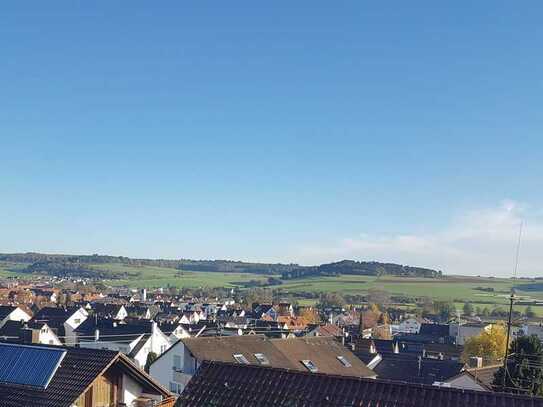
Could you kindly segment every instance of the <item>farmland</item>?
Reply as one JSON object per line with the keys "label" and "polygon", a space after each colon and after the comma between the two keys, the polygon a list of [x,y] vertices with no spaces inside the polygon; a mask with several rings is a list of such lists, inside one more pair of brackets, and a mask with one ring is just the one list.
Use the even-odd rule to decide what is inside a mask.
{"label": "farmland", "polygon": [[22,275],[21,270],[25,268],[27,264],[22,263],[0,262],[0,277],[5,277]]}
{"label": "farmland", "polygon": [[[362,295],[373,289],[384,290],[394,296],[403,296],[411,298],[429,297],[435,300],[453,301],[459,307],[466,301],[470,301],[476,306],[494,308],[508,305],[508,296],[512,287],[516,287],[518,296],[528,299],[543,299],[543,286],[529,281],[493,278],[458,276],[446,276],[442,278],[429,278],[384,276],[341,275],[337,276],[310,276],[298,279],[286,280],[281,284],[268,287],[278,289],[289,296],[298,297],[303,304],[315,303],[315,299],[301,299],[303,293],[337,292],[346,295]],[[103,271],[112,278],[106,279],[106,283],[113,286],[144,287],[150,288],[167,287],[187,288],[209,287],[243,288],[245,282],[258,281],[265,283],[269,275],[230,272],[226,273],[183,270],[177,270],[173,268],[149,266],[138,266],[115,263],[91,264],[92,269]],[[25,275],[20,272],[25,266],[20,263],[0,263],[0,276]],[[534,311],[543,316],[543,307],[534,307]],[[519,310],[526,307],[518,306]]]}
{"label": "farmland", "polygon": [[[517,286],[517,295],[524,298],[543,299],[543,290],[521,291],[522,286],[531,287],[526,283],[509,279],[457,276],[448,276],[441,279],[401,277],[386,276],[382,277],[346,275],[330,277],[310,277],[286,281],[282,284],[269,287],[296,297],[302,293],[338,292],[344,295],[364,294],[373,289],[380,289],[388,292],[392,295],[401,295],[414,298],[429,297],[435,300],[454,301],[459,309],[465,301],[470,301],[476,306],[493,308],[507,306],[510,289]],[[131,287],[146,286],[151,288],[162,286],[185,287],[243,287],[243,284],[251,280],[265,281],[266,277],[261,275],[246,273],[228,273],[183,271],[179,274],[177,270],[154,267],[139,267],[130,269],[129,273],[139,273],[139,277],[135,279],[110,281],[115,285],[127,285]],[[125,266],[114,265],[100,266],[119,271],[127,271]],[[312,304],[316,300],[306,299],[300,299],[303,304]],[[543,307],[534,307],[534,311],[543,316]],[[526,308],[518,305],[519,310]]]}

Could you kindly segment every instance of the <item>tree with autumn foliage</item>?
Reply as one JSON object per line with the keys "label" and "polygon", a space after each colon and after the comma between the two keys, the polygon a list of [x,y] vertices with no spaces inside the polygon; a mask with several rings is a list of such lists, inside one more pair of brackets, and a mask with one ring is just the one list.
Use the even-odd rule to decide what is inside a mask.
{"label": "tree with autumn foliage", "polygon": [[308,307],[301,309],[299,316],[303,319],[305,323],[310,324],[319,324],[321,323],[321,319],[317,310],[313,308],[309,307]]}
{"label": "tree with autumn foliage", "polygon": [[478,335],[467,339],[464,345],[464,350],[461,358],[466,362],[468,361],[470,357],[482,357],[485,364],[497,362],[504,357],[506,348],[506,329],[503,323],[501,322],[492,325],[488,330],[484,330]]}
{"label": "tree with autumn foliage", "polygon": [[392,339],[392,335],[391,330],[389,325],[381,325],[374,327],[372,330],[372,338],[379,339],[385,339],[389,340]]}

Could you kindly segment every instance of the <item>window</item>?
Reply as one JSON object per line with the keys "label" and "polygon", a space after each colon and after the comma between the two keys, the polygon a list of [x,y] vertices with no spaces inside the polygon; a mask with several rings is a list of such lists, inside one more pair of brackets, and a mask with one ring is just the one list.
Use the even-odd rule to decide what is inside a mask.
{"label": "window", "polygon": [[261,353],[255,353],[254,355],[255,357],[261,365],[268,365],[270,364],[269,361],[265,355]]}
{"label": "window", "polygon": [[169,387],[170,391],[177,394],[181,394],[183,387],[181,384],[174,382],[169,382]]}
{"label": "window", "polygon": [[314,373],[318,372],[318,369],[314,363],[310,360],[301,360],[302,364],[311,372]]}
{"label": "window", "polygon": [[337,356],[337,359],[346,367],[352,367],[351,363],[343,356]]}
{"label": "window", "polygon": [[249,364],[249,362],[246,357],[242,354],[233,354],[233,356],[236,361],[237,362],[241,364]]}
{"label": "window", "polygon": [[80,324],[81,320],[79,319],[74,319],[74,323],[76,324]]}
{"label": "window", "polygon": [[174,355],[173,358],[173,364],[174,362],[173,369],[176,370],[181,370],[181,357],[178,355]]}

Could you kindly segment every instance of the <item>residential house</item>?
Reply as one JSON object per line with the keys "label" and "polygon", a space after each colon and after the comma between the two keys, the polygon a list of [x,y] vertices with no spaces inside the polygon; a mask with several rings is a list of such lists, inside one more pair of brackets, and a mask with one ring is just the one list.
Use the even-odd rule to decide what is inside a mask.
{"label": "residential house", "polygon": [[171,345],[168,336],[162,332],[154,321],[133,321],[129,324],[108,320],[103,320],[93,321],[92,317],[75,330],[76,336],[76,340],[80,347],[95,349],[106,349],[122,352],[132,358],[138,367],[143,368],[147,362],[148,356],[151,352],[158,356],[165,352]]}
{"label": "residential house", "polygon": [[269,339],[262,335],[243,335],[245,336],[182,338],[151,365],[150,372],[162,385],[167,386],[172,392],[181,393],[202,362],[208,360],[277,367],[301,371],[319,372],[337,375],[353,375],[363,377],[375,377],[375,373],[370,370],[353,354],[332,338],[319,337],[315,338]]}
{"label": "residential house", "polygon": [[410,317],[412,318],[407,318],[400,321],[398,325],[392,330],[399,333],[410,334],[419,334],[421,328],[422,322],[418,318]]}
{"label": "residential house", "polygon": [[204,319],[202,313],[198,311],[184,311],[182,315],[179,320],[180,323],[189,325],[190,324],[197,324],[200,320]]}
{"label": "residential house", "polygon": [[28,407],[32,406],[49,407],[81,407],[151,405],[173,406],[175,399],[171,394],[152,378],[132,363],[126,356],[117,352],[85,349],[72,347],[54,347],[35,345],[31,346],[25,345],[0,343],[0,406],[5,407]]}
{"label": "residential house", "polygon": [[31,316],[20,308],[16,306],[0,305],[0,329],[7,321],[22,321],[26,322],[30,320]]}
{"label": "residential house", "polygon": [[28,321],[30,322],[18,321],[7,321],[0,329],[0,340],[11,342],[27,344],[37,344],[62,345],[62,342],[51,328],[45,323]]}
{"label": "residential house", "polygon": [[50,329],[52,329],[58,337],[62,339],[65,344],[70,345],[74,345],[76,342],[74,331],[88,318],[88,312],[83,307],[79,307],[44,307],[37,312],[32,319],[32,322],[41,323],[46,323]]}
{"label": "residential house", "polygon": [[91,305],[94,314],[101,318],[108,318],[116,320],[121,321],[128,317],[128,313],[126,308],[123,304],[111,303],[96,302]]}
{"label": "residential house", "polygon": [[259,319],[263,319],[267,320],[276,321],[279,315],[279,314],[272,304],[253,304],[253,312],[256,318]]}
{"label": "residential house", "polygon": [[408,340],[414,341],[430,343],[453,343],[454,339],[451,335],[449,325],[445,324],[429,323],[422,323],[419,331],[418,335],[410,335]]}
{"label": "residential house", "polygon": [[281,302],[276,306],[279,316],[288,317],[293,317],[295,316],[294,311],[292,304],[284,302]]}
{"label": "residential house", "polygon": [[494,365],[490,366],[475,368],[469,368],[464,370],[459,374],[444,381],[444,384],[456,388],[483,391],[494,391],[493,383],[495,374],[502,365]]}
{"label": "residential house", "polygon": [[351,344],[354,354],[376,373],[377,377],[382,379],[395,380],[417,383],[432,384],[435,382],[442,382],[459,374],[464,368],[464,364],[456,360],[440,358],[432,358],[424,357],[424,349],[422,344],[416,343],[412,343],[410,347],[404,346],[407,344],[394,340],[390,340],[362,339],[360,338]]}
{"label": "residential house", "polygon": [[488,332],[492,329],[492,324],[482,323],[473,323],[459,324],[455,323],[449,325],[449,335],[454,338],[457,345],[464,345],[467,339],[476,336],[480,334],[484,331]]}
{"label": "residential house", "polygon": [[320,336],[340,338],[344,337],[344,329],[337,325],[329,324],[325,324],[323,325],[319,325],[313,328],[305,335],[309,337],[314,336]]}
{"label": "residential house", "polygon": [[359,377],[339,376],[252,365],[204,361],[198,371],[179,398],[177,406],[182,407],[213,406],[217,407],[242,406],[248,405],[259,406],[287,405],[292,406],[347,406],[370,407],[378,406],[413,407],[464,407],[468,406],[485,407],[507,406],[512,407],[543,407],[543,399],[519,394],[482,392],[438,386],[386,381]]}
{"label": "residential house", "polygon": [[283,329],[290,331],[297,332],[301,332],[307,329],[307,321],[303,317],[297,316],[278,316],[277,321]]}

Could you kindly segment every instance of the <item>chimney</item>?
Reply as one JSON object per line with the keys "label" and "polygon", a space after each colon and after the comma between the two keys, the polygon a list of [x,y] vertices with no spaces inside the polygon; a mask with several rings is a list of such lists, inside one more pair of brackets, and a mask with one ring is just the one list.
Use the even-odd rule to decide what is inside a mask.
{"label": "chimney", "polygon": [[393,353],[398,354],[399,354],[399,346],[397,340],[395,343],[394,341],[393,349]]}
{"label": "chimney", "polygon": [[374,343],[373,340],[371,340],[370,345],[370,353],[373,354],[377,353],[377,351]]}
{"label": "chimney", "polygon": [[95,341],[98,341],[100,336],[100,332],[99,329],[95,329]]}
{"label": "chimney", "polygon": [[418,358],[418,376],[421,376],[422,359],[420,355]]}
{"label": "chimney", "polygon": [[482,368],[483,366],[483,361],[482,357],[470,357],[468,363],[469,367],[472,368]]}
{"label": "chimney", "polygon": [[142,303],[143,302],[147,301],[147,293],[146,288],[142,288],[141,291],[140,295]]}

